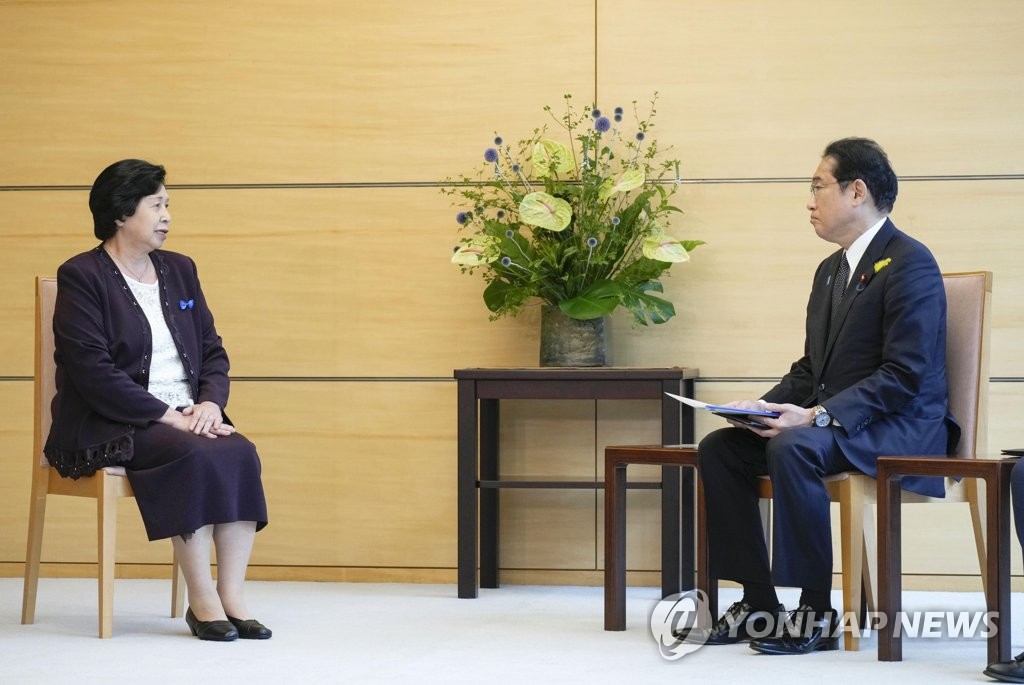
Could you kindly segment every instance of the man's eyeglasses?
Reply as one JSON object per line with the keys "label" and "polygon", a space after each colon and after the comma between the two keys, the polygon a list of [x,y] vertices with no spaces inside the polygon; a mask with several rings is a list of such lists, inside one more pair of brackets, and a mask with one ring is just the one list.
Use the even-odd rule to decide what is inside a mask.
{"label": "man's eyeglasses", "polygon": [[812,197],[816,197],[817,193],[824,188],[828,186],[835,185],[841,183],[838,181],[833,182],[813,184],[810,185],[810,194]]}

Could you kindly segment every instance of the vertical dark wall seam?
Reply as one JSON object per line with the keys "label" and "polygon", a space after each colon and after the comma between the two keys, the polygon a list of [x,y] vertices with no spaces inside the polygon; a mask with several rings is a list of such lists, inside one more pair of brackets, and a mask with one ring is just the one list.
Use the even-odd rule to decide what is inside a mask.
{"label": "vertical dark wall seam", "polygon": [[598,83],[598,6],[599,0],[594,0],[594,12],[593,16],[594,22],[594,65],[593,70],[594,74],[593,93],[593,100],[595,104],[599,102]]}

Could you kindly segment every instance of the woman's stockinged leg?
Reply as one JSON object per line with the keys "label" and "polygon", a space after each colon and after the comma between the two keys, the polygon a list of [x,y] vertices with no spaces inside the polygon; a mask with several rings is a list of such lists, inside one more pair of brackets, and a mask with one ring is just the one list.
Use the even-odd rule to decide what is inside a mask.
{"label": "woman's stockinged leg", "polygon": [[216,592],[226,614],[234,618],[244,620],[252,618],[245,601],[243,588],[248,564],[256,530],[256,523],[252,521],[239,521],[213,525],[213,542],[215,547],[218,571],[217,577]]}
{"label": "woman's stockinged leg", "polygon": [[180,536],[172,537],[172,543],[187,585],[189,606],[200,621],[226,620],[226,616],[216,587],[213,582],[211,570],[211,545],[214,535],[214,526],[208,525],[199,529],[186,541]]}

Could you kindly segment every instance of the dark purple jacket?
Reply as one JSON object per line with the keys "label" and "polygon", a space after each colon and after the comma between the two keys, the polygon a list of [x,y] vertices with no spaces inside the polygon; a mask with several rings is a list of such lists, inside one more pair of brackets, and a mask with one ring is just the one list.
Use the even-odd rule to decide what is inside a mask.
{"label": "dark purple jacket", "polygon": [[[52,403],[53,421],[44,451],[51,464],[64,476],[89,475],[98,468],[129,462],[133,456],[132,437],[135,427],[144,427],[162,418],[168,406],[147,392],[153,335],[145,315],[111,257],[100,246],[71,258],[57,270],[58,287],[53,324],[55,338],[56,394]],[[194,261],[178,253],[159,250],[150,253],[159,281],[163,314],[186,371],[195,402],[211,401],[225,409],[229,392],[229,362],[201,289]]]}

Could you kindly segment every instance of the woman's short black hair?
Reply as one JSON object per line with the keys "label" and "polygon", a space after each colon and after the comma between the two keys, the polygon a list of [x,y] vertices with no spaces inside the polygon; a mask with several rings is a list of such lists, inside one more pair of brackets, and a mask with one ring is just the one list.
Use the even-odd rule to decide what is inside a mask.
{"label": "woman's short black hair", "polygon": [[136,159],[127,159],[113,163],[99,174],[93,184],[89,198],[89,205],[94,221],[94,234],[99,240],[104,241],[112,237],[117,231],[116,221],[124,219],[133,215],[142,199],[157,192],[164,182],[166,172],[163,166]]}
{"label": "woman's short black hair", "polygon": [[860,179],[864,181],[878,210],[885,213],[891,212],[898,193],[898,180],[885,152],[877,142],[866,138],[849,137],[832,142],[825,149],[822,157],[831,157],[835,162],[834,176],[844,187],[851,182]]}

